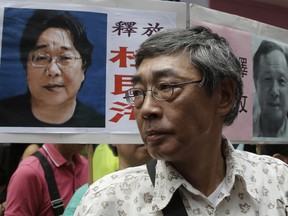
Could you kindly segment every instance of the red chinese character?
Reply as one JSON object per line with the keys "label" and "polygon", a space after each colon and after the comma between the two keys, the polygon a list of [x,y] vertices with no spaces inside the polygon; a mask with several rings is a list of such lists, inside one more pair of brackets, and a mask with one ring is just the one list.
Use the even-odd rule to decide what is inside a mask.
{"label": "red chinese character", "polygon": [[130,87],[132,86],[131,81],[131,80],[133,76],[131,75],[115,75],[114,84],[114,92],[111,93],[114,95],[124,94],[124,93],[126,89],[123,90],[123,87]]}
{"label": "red chinese character", "polygon": [[[127,68],[127,59],[130,60],[134,60],[134,51],[127,51],[127,47],[119,47],[119,50],[111,50],[111,53],[115,53],[118,54],[113,57],[114,58],[108,59],[114,63],[117,61],[119,61],[119,67],[122,68]],[[129,65],[132,67],[136,66],[135,65],[135,62],[133,61],[134,62]]]}
{"label": "red chinese character", "polygon": [[[127,115],[129,116],[129,120],[135,120],[135,117],[133,111],[133,107],[125,103],[119,102],[114,102],[116,103],[112,103],[116,106],[109,109],[116,112],[118,112],[108,121],[116,123],[124,116]],[[117,107],[118,106],[120,107]]]}

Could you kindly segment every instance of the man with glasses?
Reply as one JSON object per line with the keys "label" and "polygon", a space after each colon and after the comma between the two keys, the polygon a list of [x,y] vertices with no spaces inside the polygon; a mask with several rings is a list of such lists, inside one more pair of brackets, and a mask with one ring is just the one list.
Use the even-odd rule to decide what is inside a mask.
{"label": "man with glasses", "polygon": [[26,77],[28,89],[26,94],[22,95],[18,95],[11,98],[5,99],[0,102],[0,126],[56,127],[105,127],[105,121],[104,115],[81,103],[77,99],[77,95],[85,79],[86,71],[91,64],[91,58],[93,46],[89,41],[86,33],[82,24],[68,13],[50,10],[36,10],[28,21],[24,29],[20,43],[20,54],[21,61],[26,72]]}
{"label": "man with glasses", "polygon": [[286,203],[285,193],[288,189],[288,169],[287,165],[271,157],[261,156],[255,154],[234,149],[231,143],[222,133],[223,128],[232,124],[238,114],[243,90],[243,85],[241,77],[241,66],[237,58],[233,53],[226,40],[205,27],[198,26],[190,29],[173,29],[160,32],[150,37],[140,45],[135,57],[137,70],[132,80],[133,88],[126,92],[125,99],[133,108],[138,127],[143,141],[152,157],[157,159],[154,167],[148,164],[148,175],[146,165],[119,171],[109,175],[93,183],[88,189],[74,215],[124,215],[128,216],[141,215],[157,216],[166,215],[284,215],[285,210],[283,206],[277,206],[279,199]]}

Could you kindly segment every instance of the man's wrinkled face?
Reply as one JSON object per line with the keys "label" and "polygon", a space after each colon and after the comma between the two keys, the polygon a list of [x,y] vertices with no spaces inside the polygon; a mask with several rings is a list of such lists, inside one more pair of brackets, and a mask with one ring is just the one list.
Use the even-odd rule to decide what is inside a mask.
{"label": "man's wrinkled face", "polygon": [[[75,101],[78,92],[85,77],[83,68],[82,67],[82,60],[80,54],[75,48],[72,42],[70,32],[57,28],[49,28],[40,35],[35,48],[30,54],[30,58],[27,63],[27,82],[32,98],[32,106],[34,102],[39,104],[41,103],[49,105],[60,105],[67,102]],[[42,56],[52,56],[52,61],[45,67],[37,67],[33,66],[31,59],[34,56],[38,56],[39,63],[44,57]],[[57,61],[60,56],[74,56],[77,58],[69,66],[63,67]]]}
{"label": "man's wrinkled face", "polygon": [[165,101],[156,100],[151,94],[151,89],[154,84],[160,82],[173,84],[188,81],[202,80],[202,74],[192,66],[187,56],[180,54],[164,55],[151,58],[147,58],[143,60],[138,69],[133,80],[133,87],[142,89],[146,94],[143,104],[138,107],[134,107],[134,112],[140,133],[144,142],[147,147],[150,154],[155,158],[169,160],[177,160],[181,158],[190,157],[192,151],[197,151],[199,139],[205,138],[212,130],[215,118],[218,101],[216,96],[209,96],[205,90],[196,83],[175,87],[172,97]]}
{"label": "man's wrinkled face", "polygon": [[265,55],[261,56],[257,82],[256,83],[256,88],[260,106],[262,118],[266,118],[268,120],[272,122],[283,122],[287,114],[288,108],[288,68],[286,60],[284,54],[277,50],[275,50]]}

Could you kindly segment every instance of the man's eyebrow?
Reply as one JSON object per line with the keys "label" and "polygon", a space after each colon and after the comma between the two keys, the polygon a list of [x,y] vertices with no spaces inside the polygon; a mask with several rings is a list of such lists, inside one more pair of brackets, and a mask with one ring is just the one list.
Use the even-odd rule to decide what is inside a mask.
{"label": "man's eyebrow", "polygon": [[46,44],[41,44],[43,45],[39,45],[35,46],[34,50],[38,50],[44,48],[48,47],[47,46]]}
{"label": "man's eyebrow", "polygon": [[[34,50],[37,50],[42,49],[48,47],[48,45],[46,44],[42,44],[35,46]],[[71,50],[73,49],[66,46],[61,46],[61,49],[66,51],[67,50]]]}
{"label": "man's eyebrow", "polygon": [[172,68],[168,68],[166,69],[165,69],[154,71],[152,75],[155,80],[160,78],[167,77],[179,77],[179,73],[174,69]]}
{"label": "man's eyebrow", "polygon": [[132,77],[131,80],[131,84],[134,85],[137,83],[141,82],[142,78],[140,77],[142,76],[136,75]]}
{"label": "man's eyebrow", "polygon": [[[181,77],[178,72],[175,69],[171,68],[167,68],[169,69],[164,69],[152,71],[152,74],[153,80],[157,80],[164,77],[171,77],[176,78]],[[131,82],[133,86],[134,85],[138,83],[142,83],[143,81],[141,76],[139,75],[135,75],[135,76],[131,78]]]}

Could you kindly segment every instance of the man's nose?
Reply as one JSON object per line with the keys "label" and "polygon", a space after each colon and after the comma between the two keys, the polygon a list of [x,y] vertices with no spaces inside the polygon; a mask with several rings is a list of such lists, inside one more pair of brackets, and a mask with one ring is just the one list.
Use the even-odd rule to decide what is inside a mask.
{"label": "man's nose", "polygon": [[50,62],[47,66],[46,68],[46,72],[47,76],[57,76],[61,74],[61,70],[58,64],[57,63],[57,58],[52,58]]}
{"label": "man's nose", "polygon": [[151,90],[148,90],[141,106],[139,109],[140,109],[141,117],[145,119],[157,118],[157,117],[161,116],[162,111],[161,104],[160,106],[161,101],[159,101],[155,98],[153,97],[152,92]]}
{"label": "man's nose", "polygon": [[271,93],[273,96],[277,96],[279,93],[279,83],[276,81],[274,81],[271,89]]}

